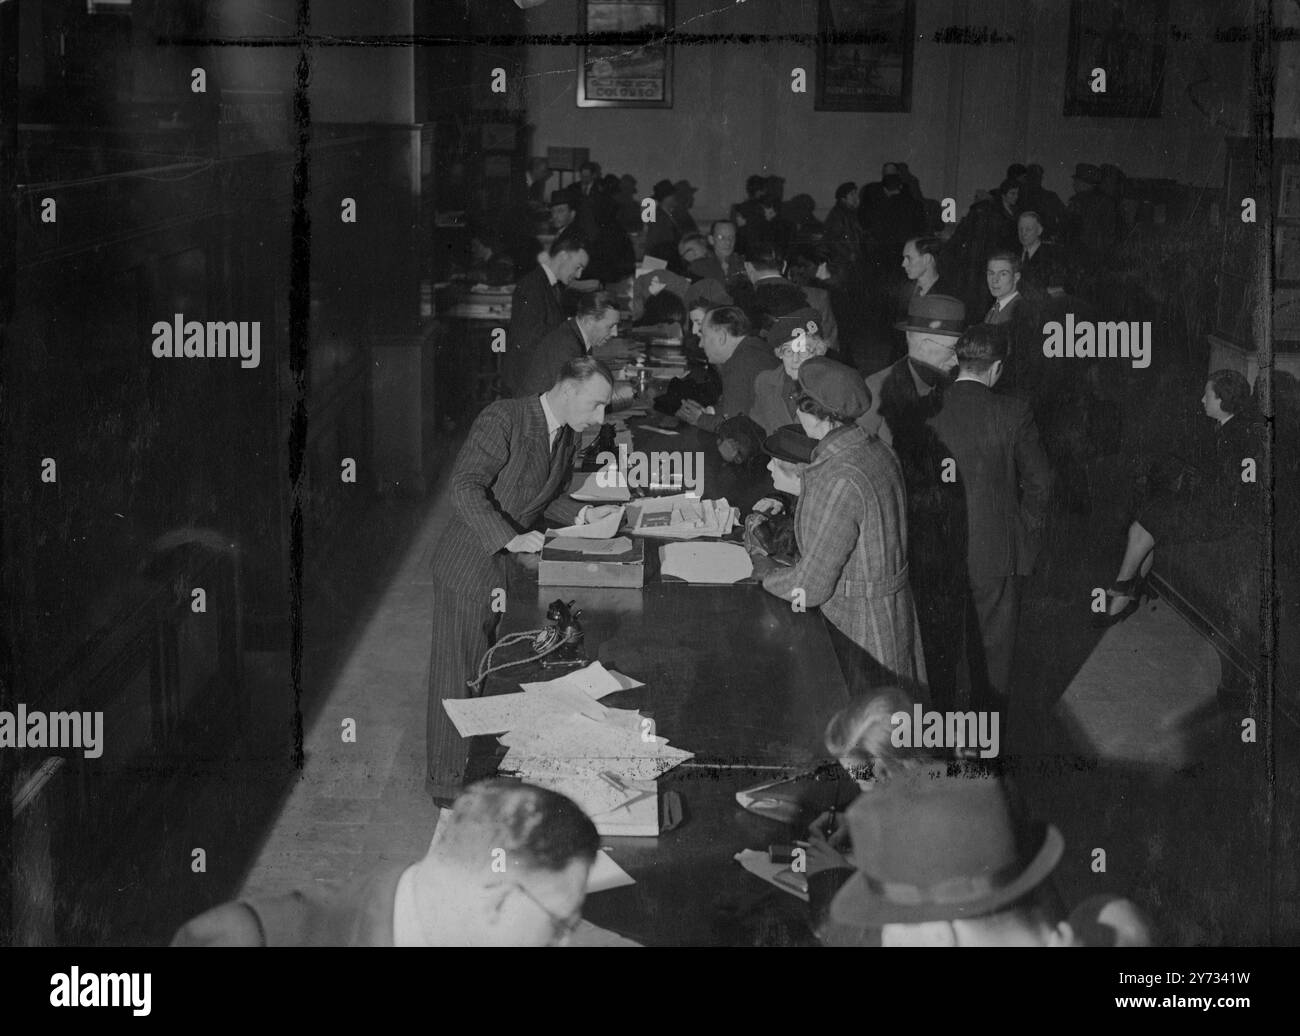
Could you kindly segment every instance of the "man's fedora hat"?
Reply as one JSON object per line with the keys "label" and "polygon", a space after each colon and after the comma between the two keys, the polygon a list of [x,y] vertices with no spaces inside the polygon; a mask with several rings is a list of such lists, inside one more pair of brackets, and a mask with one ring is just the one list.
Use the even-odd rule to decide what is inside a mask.
{"label": "man's fedora hat", "polygon": [[960,299],[944,295],[913,296],[909,303],[907,319],[894,324],[896,328],[906,331],[926,332],[959,337],[963,330],[965,315],[965,305]]}
{"label": "man's fedora hat", "polygon": [[838,923],[867,927],[971,918],[999,911],[1025,896],[1048,877],[1061,858],[1065,840],[1054,826],[1035,830],[1015,823],[1003,784],[993,777],[943,776],[923,771],[881,783],[882,787],[860,796],[847,813],[857,870],[832,901],[831,918]]}

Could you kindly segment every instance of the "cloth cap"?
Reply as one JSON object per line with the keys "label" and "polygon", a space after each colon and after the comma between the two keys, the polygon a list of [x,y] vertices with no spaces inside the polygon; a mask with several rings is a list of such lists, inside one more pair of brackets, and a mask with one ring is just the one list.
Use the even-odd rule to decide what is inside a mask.
{"label": "cloth cap", "polygon": [[870,409],[872,398],[870,390],[857,370],[825,357],[812,357],[801,365],[798,372],[798,379],[803,392],[824,408],[848,423],[855,420]]}

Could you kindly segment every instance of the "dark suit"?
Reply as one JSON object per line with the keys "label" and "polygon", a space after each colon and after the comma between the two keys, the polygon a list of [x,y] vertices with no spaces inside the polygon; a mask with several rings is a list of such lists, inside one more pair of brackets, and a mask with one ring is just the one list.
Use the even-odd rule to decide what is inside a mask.
{"label": "dark suit", "polygon": [[856,422],[892,447],[900,462],[907,493],[907,544],[910,582],[916,606],[932,704],[941,711],[957,705],[957,684],[961,653],[960,638],[953,634],[961,628],[966,592],[966,521],[960,487],[943,479],[943,460],[949,454],[927,421],[942,409],[947,381],[939,378],[932,387],[921,376],[907,357],[867,378],[873,407]]}
{"label": "dark suit", "polygon": [[1021,272],[1021,287],[1032,286],[1045,290],[1052,287],[1069,288],[1071,280],[1065,259],[1056,246],[1040,243],[1032,256],[1027,256],[1025,250],[1021,250],[1022,259]]}
{"label": "dark suit", "polygon": [[454,510],[434,553],[432,565],[434,620],[430,665],[427,729],[428,772],[432,795],[454,797],[464,779],[465,746],[441,704],[443,698],[465,698],[469,693],[465,682],[476,675],[478,663],[491,644],[500,615],[491,611],[493,589],[505,590],[507,609],[518,585],[526,586],[521,564],[503,549],[518,533],[528,531],[546,511],[557,525],[572,524],[580,505],[568,498],[557,500],[572,470],[576,436],[568,427],[561,427],[554,453],[549,446],[546,419],[538,396],[493,402],[478,415],[458,456],[450,481]]}
{"label": "dark suit", "polygon": [[984,323],[992,325],[999,325],[1011,323],[1016,309],[1023,299],[1018,293],[1004,306],[994,301],[984,317]]}
{"label": "dark suit", "polygon": [[[1053,477],[1027,402],[995,393],[978,381],[959,380],[947,388],[941,410],[926,421],[956,463],[956,473],[964,495],[967,524],[967,564],[973,613],[979,636],[967,645],[976,707],[1007,707],[1021,592],[1019,578],[1031,574],[1038,551]],[[976,643],[983,644],[983,666],[979,665]]]}
{"label": "dark suit", "polygon": [[513,396],[521,393],[519,388],[528,370],[532,350],[550,330],[562,324],[566,318],[561,287],[550,283],[545,269],[539,266],[520,278],[512,295],[511,317],[507,335],[506,352],[502,367],[503,380],[506,388]]}
{"label": "dark suit", "polygon": [[587,345],[574,317],[549,332],[533,349],[526,374],[519,387],[519,396],[539,395],[551,388],[560,369],[566,361],[588,354]]}

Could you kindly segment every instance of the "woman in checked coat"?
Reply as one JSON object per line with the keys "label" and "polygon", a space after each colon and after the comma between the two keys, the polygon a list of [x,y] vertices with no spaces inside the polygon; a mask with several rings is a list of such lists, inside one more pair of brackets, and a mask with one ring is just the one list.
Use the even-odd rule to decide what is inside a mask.
{"label": "woman in checked coat", "polygon": [[919,701],[926,701],[926,675],[907,567],[906,493],[898,460],[881,440],[853,422],[870,408],[870,393],[857,371],[823,357],[808,359],[798,371],[801,391],[796,414],[807,435],[819,441],[803,477],[803,485],[794,520],[800,558],[792,568],[774,568],[761,561],[758,566],[765,590],[792,602],[796,590],[802,589],[805,608],[820,607],[852,697],[886,685],[902,686]]}

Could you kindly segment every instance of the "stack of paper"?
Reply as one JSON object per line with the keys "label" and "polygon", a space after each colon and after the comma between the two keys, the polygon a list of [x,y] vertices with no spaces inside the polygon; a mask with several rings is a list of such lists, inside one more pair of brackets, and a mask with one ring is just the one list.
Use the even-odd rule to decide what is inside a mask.
{"label": "stack of paper", "polygon": [[497,733],[508,750],[500,769],[518,774],[523,780],[562,793],[576,802],[605,835],[658,835],[659,827],[657,778],[693,754],[674,747],[654,732],[653,722],[633,710],[607,708],[598,699],[642,684],[596,663],[549,681],[522,684],[523,693],[462,700],[444,700],[443,704],[462,736]]}
{"label": "stack of paper", "polygon": [[737,510],[729,505],[725,499],[711,500],[698,500],[687,493],[638,501],[627,508],[628,531],[635,535],[680,539],[727,536],[737,524],[739,517]]}

